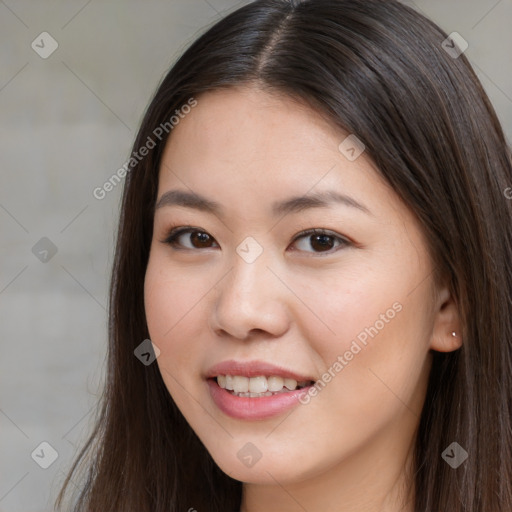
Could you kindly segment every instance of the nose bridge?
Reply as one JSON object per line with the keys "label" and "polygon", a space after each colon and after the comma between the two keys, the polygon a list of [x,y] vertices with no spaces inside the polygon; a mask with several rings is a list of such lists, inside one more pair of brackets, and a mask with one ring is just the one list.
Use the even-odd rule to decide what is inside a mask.
{"label": "nose bridge", "polygon": [[267,331],[274,335],[280,334],[286,327],[288,320],[283,287],[269,269],[272,265],[269,251],[265,251],[261,245],[259,250],[252,240],[247,240],[238,246],[231,261],[231,270],[217,287],[217,291],[214,319],[214,325],[216,329],[221,329],[239,338],[245,338],[251,330],[255,329]]}
{"label": "nose bridge", "polygon": [[229,291],[242,300],[250,299],[257,301],[263,292],[264,294],[263,284],[265,284],[268,291],[270,272],[268,268],[271,263],[269,260],[269,251],[265,251],[261,245],[256,246],[254,242],[250,240],[242,242],[237,248],[232,260],[232,270],[228,278],[228,283]]}

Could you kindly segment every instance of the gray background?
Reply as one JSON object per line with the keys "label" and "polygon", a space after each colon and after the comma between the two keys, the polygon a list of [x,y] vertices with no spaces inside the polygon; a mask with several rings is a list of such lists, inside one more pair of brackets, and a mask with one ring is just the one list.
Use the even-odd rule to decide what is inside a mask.
{"label": "gray background", "polygon": [[[53,500],[76,451],[91,426],[92,409],[99,395],[106,351],[106,315],[107,293],[121,185],[100,201],[94,198],[91,191],[102,184],[127,160],[140,119],[155,88],[176,57],[201,32],[225,13],[245,3],[226,0],[70,1],[0,0],[0,264],[0,322],[1,344],[0,377],[0,512],[39,512],[52,510]],[[508,137],[512,141],[512,75],[510,61],[512,50],[512,0],[417,0],[414,5],[448,32],[457,31],[470,43],[466,52],[498,112]],[[48,469],[42,469],[30,455],[44,440],[58,452],[58,457]],[[30,45],[45,30],[58,42],[58,49],[46,59],[41,58]],[[43,254],[48,246],[43,236],[50,240],[58,252]],[[48,460],[49,450],[38,448],[39,461]]]}

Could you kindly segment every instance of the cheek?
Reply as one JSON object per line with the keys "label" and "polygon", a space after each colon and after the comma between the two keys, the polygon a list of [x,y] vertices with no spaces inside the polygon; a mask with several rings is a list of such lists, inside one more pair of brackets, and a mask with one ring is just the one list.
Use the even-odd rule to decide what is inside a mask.
{"label": "cheek", "polygon": [[322,395],[332,394],[330,398],[344,411],[361,411],[361,403],[374,404],[379,411],[379,404],[394,402],[400,404],[394,393],[406,400],[411,397],[424,371],[425,358],[428,351],[429,328],[432,324],[430,301],[430,280],[425,280],[421,286],[413,287],[423,276],[420,268],[410,264],[407,270],[393,271],[393,265],[385,266],[386,259],[381,257],[382,266],[353,266],[350,272],[331,273],[331,280],[326,284],[316,279],[301,289],[306,302],[312,305],[317,316],[309,313],[303,325],[307,338],[315,351],[321,355],[323,370],[322,380],[328,381]]}
{"label": "cheek", "polygon": [[[380,337],[381,333],[388,330],[390,325],[397,322],[401,308],[400,301],[403,297],[401,282],[389,278],[389,272],[367,265],[360,264],[351,266],[349,271],[342,268],[328,273],[325,278],[314,274],[308,279],[295,277],[297,295],[301,302],[309,306],[310,311],[295,318],[301,318],[308,342],[315,345],[315,349],[323,354],[325,363],[331,363],[341,354],[350,349],[355,341],[362,347],[369,347],[371,340]],[[355,346],[354,352],[358,350]]]}
{"label": "cheek", "polygon": [[200,283],[183,278],[184,273],[172,268],[158,257],[150,257],[144,283],[144,302],[148,329],[151,341],[161,350],[156,362],[167,390],[189,422],[199,411],[192,412],[194,401],[190,402],[190,392],[194,396],[198,395],[197,362],[201,357],[200,332],[206,322],[201,317],[201,299],[206,292],[199,286],[193,286]]}
{"label": "cheek", "polygon": [[201,300],[206,292],[194,281],[183,277],[184,273],[172,269],[167,266],[156,257],[152,259],[150,257],[144,283],[144,296],[145,310],[148,328],[151,340],[157,345],[161,352],[157,362],[163,364],[171,371],[177,371],[181,368],[187,368],[197,354],[200,337],[199,332],[203,327],[206,319],[202,318]]}
{"label": "cheek", "polygon": [[172,268],[165,258],[155,252],[151,253],[146,272],[144,286],[144,300],[147,322],[150,333],[156,340],[171,339],[187,325],[187,317],[193,313],[193,306],[201,292],[191,281],[183,278],[184,273]]}

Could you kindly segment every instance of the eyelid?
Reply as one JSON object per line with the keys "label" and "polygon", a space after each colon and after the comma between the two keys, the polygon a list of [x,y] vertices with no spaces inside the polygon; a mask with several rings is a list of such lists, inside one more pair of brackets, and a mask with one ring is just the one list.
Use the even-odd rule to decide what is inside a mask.
{"label": "eyelid", "polygon": [[292,241],[294,243],[297,239],[312,235],[325,235],[330,236],[339,240],[347,244],[352,244],[353,242],[347,237],[339,234],[331,230],[324,228],[309,228],[302,231],[298,233]]}
{"label": "eyelid", "polygon": [[299,252],[309,254],[305,257],[312,257],[316,258],[321,257],[327,257],[337,253],[342,249],[351,247],[356,245],[347,237],[339,234],[327,228],[309,228],[311,229],[306,229],[297,234],[292,241],[292,245],[296,243],[299,239],[306,238],[313,235],[323,235],[328,236],[334,239],[338,242],[338,246],[325,251],[306,251],[297,249],[293,249],[293,252]]}
{"label": "eyelid", "polygon": [[[311,228],[300,231],[293,239],[291,243],[293,244],[298,240],[305,237],[313,235],[326,235],[332,237],[341,243],[337,248],[322,252],[308,251],[298,251],[301,252],[307,252],[317,256],[330,255],[335,253],[342,248],[356,245],[352,240],[331,230],[324,228]],[[195,248],[181,247],[177,244],[174,243],[179,236],[186,233],[197,232],[205,233],[218,245],[214,237],[210,235],[207,231],[199,227],[187,226],[182,226],[180,225],[169,228],[165,237],[160,242],[171,246],[175,250],[180,250],[189,251],[211,249],[211,247],[202,248]]]}
{"label": "eyelid", "polygon": [[199,227],[188,226],[184,226],[178,225],[168,229],[165,236],[163,240],[160,240],[160,242],[171,246],[175,250],[200,250],[198,249],[193,249],[186,247],[181,247],[173,242],[182,234],[194,232],[199,232],[208,234],[212,240],[216,240],[212,236],[207,233],[207,231]]}

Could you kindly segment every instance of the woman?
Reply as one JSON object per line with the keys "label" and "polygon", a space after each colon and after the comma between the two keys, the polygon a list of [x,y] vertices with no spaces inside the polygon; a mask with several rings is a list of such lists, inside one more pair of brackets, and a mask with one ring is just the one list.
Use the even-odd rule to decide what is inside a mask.
{"label": "woman", "polygon": [[481,512],[512,510],[512,235],[512,209],[506,193],[512,182],[510,154],[500,124],[476,76],[454,40],[421,15],[395,1],[368,0],[256,1],[227,16],[194,42],[165,77],[148,108],[135,142],[133,164],[126,177],[111,288],[109,363],[104,396],[95,429],[70,472],[69,479],[80,466],[88,472],[74,511],[332,511]]}

